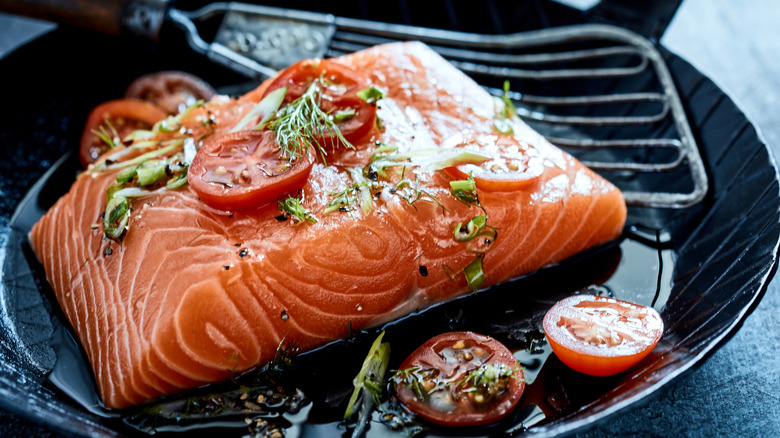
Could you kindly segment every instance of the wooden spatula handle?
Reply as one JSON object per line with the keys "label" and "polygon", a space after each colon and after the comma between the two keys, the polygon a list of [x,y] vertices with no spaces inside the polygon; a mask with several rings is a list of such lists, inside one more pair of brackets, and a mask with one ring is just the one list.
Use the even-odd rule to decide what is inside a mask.
{"label": "wooden spatula handle", "polygon": [[0,11],[31,17],[63,24],[115,35],[120,33],[122,26],[122,16],[124,0],[0,0]]}
{"label": "wooden spatula handle", "polygon": [[156,40],[168,9],[169,0],[0,0],[0,11],[36,18],[104,33],[116,35],[122,33],[127,33],[146,38]]}

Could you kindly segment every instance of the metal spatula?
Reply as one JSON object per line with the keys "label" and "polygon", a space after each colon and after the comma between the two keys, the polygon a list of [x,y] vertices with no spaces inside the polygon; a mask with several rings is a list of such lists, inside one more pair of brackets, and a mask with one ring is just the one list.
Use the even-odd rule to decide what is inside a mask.
{"label": "metal spatula", "polygon": [[[700,201],[707,193],[707,176],[674,84],[661,55],[648,39],[622,28],[604,25],[579,25],[504,35],[474,34],[338,17],[332,15],[236,3],[213,3],[191,13],[171,7],[168,0],[79,0],[67,5],[55,0],[12,1],[0,0],[0,9],[113,34],[127,33],[154,40],[158,39],[163,23],[170,22],[182,29],[191,48],[218,63],[252,78],[263,79],[300,59],[336,56],[386,42],[405,40],[422,40],[497,96],[503,94],[502,83],[509,79],[512,90],[539,90],[543,92],[508,92],[509,97],[519,103],[519,114],[557,145],[571,149],[590,167],[607,172],[624,182],[624,194],[629,205],[682,208]],[[678,170],[683,166],[689,168],[690,192],[672,193],[663,190],[647,191],[642,178],[648,174]],[[201,36],[198,25],[221,18],[214,40],[208,43]]]}

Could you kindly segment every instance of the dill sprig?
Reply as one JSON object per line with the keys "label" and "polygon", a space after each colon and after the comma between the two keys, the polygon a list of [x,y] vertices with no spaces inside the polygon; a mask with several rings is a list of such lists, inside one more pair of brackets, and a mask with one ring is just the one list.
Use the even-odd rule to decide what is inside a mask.
{"label": "dill sprig", "polygon": [[328,135],[333,141],[332,148],[340,144],[345,147],[354,148],[342,135],[332,115],[325,112],[320,107],[322,96],[321,79],[314,80],[303,95],[277,111],[275,116],[262,127],[267,128],[275,132],[277,142],[281,150],[281,156],[290,160],[301,157],[313,147],[318,151],[324,161],[327,154],[324,140]]}

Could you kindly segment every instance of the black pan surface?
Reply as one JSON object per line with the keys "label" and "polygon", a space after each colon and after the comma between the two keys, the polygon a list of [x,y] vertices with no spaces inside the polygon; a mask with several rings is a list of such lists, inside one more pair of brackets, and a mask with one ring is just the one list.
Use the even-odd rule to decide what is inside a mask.
{"label": "black pan surface", "polygon": [[[678,86],[710,176],[710,192],[704,202],[694,207],[677,211],[631,208],[628,225],[637,225],[636,233],[649,238],[650,244],[634,236],[488,292],[437,308],[388,328],[388,336],[396,351],[395,364],[428,336],[451,327],[487,331],[518,350],[531,345],[545,309],[562,296],[586,288],[656,306],[668,326],[663,339],[652,355],[636,368],[610,379],[588,379],[566,369],[552,356],[530,347],[527,365],[536,382],[524,405],[512,418],[493,429],[469,432],[476,434],[512,431],[548,437],[581,428],[642,400],[688,370],[730,337],[760,300],[774,271],[780,230],[777,170],[766,148],[747,119],[715,85],[680,58],[666,52],[666,60]],[[133,430],[84,407],[48,378],[46,371],[55,364],[72,363],[63,357],[72,352],[58,343],[50,347],[50,336],[67,341],[67,334],[25,240],[26,232],[46,207],[67,190],[75,168],[71,158],[56,162],[77,143],[86,115],[95,104],[121,95],[127,83],[142,73],[166,69],[184,69],[197,74],[226,92],[242,89],[243,80],[184,50],[169,52],[71,30],[57,30],[0,61],[0,69],[7,79],[6,99],[15,110],[0,118],[0,244],[2,317],[0,327],[0,405],[63,432],[79,435],[106,436],[134,434]],[[336,426],[326,405],[315,406],[296,430],[308,435],[328,435]],[[359,362],[373,332],[302,359],[307,364],[341,351]],[[347,387],[354,371],[344,371],[345,384],[312,390],[313,397],[325,399]],[[72,379],[89,381],[89,371],[75,367]],[[541,420],[531,409],[531,401],[545,408]],[[375,424],[370,432],[380,434],[383,426]],[[332,372],[326,366],[320,373]]]}

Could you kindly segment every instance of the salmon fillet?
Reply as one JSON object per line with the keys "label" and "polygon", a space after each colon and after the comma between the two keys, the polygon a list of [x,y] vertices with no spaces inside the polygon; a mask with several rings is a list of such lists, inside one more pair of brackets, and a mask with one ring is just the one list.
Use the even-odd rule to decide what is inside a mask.
{"label": "salmon fillet", "polygon": [[[275,220],[280,211],[273,204],[247,212],[224,213],[205,206],[189,186],[134,200],[128,230],[121,243],[106,239],[97,224],[105,207],[105,193],[117,171],[85,172],[31,230],[30,241],[63,310],[85,350],[94,373],[101,398],[107,408],[124,408],[164,395],[223,380],[269,361],[284,336],[308,350],[348,335],[348,330],[372,327],[470,292],[461,270],[475,259],[475,254],[453,239],[453,227],[481,213],[451,196],[448,178],[440,172],[418,172],[418,182],[439,204],[419,201],[411,205],[388,189],[378,194],[370,212],[324,212],[332,194],[350,181],[345,167],[367,164],[379,141],[406,151],[450,145],[476,138],[496,138],[494,100],[485,90],[421,43],[399,43],[380,46],[336,59],[367,77],[369,82],[388,92],[378,111],[385,129],[376,128],[352,150],[344,149],[330,156],[328,166],[317,162],[303,190],[305,206],[319,219],[314,223]],[[544,160],[544,171],[537,180],[524,189],[509,191],[477,191],[491,226],[498,227],[498,238],[483,258],[484,287],[517,277],[619,236],[627,214],[621,191],[522,123],[515,120],[513,138],[536,149]],[[259,100],[266,84],[238,99],[217,98],[204,110],[214,117],[216,134],[226,131]],[[201,126],[194,112],[192,126]]]}

